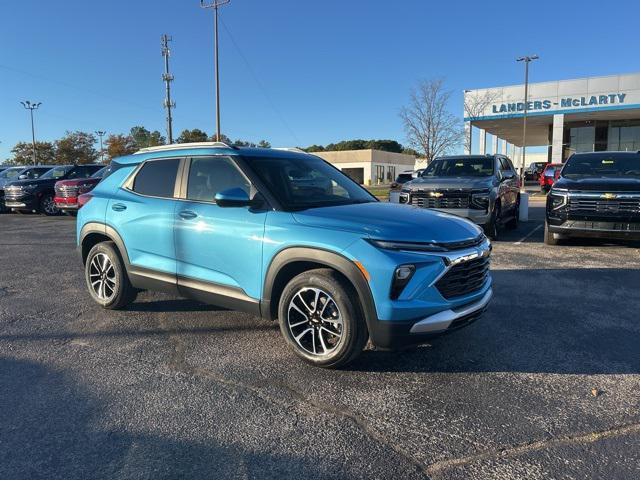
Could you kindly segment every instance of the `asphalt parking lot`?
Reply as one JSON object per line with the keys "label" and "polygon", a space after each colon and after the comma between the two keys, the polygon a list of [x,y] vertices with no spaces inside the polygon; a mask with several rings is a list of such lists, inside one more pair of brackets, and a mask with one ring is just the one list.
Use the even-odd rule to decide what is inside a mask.
{"label": "asphalt parking lot", "polygon": [[0,215],[0,479],[163,478],[330,478],[633,479],[640,478],[640,253],[638,245],[579,242],[552,248],[542,244],[542,207],[533,206],[530,221],[494,243],[493,270],[496,295],[485,317],[471,326],[409,353],[367,351],[345,371],[326,371],[305,365],[287,350],[276,325],[248,316],[161,294],[143,293],[127,311],[104,311],[89,300],[74,247],[75,223],[71,217]]}

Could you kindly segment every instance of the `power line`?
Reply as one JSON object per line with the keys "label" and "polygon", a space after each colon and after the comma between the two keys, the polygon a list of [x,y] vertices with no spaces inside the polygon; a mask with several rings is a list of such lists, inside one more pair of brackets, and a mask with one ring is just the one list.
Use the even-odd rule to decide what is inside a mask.
{"label": "power line", "polygon": [[300,140],[290,127],[284,117],[270,97],[266,89],[255,72],[233,36],[223,20],[220,20],[226,32],[239,55],[245,64],[249,72],[258,86],[271,108],[279,118],[282,123],[296,143],[298,145],[300,145]]}
{"label": "power line", "polygon": [[173,144],[172,115],[172,108],[175,108],[175,103],[171,99],[171,83],[174,79],[174,77],[169,70],[169,60],[170,54],[169,43],[173,38],[165,34],[163,34],[161,38],[162,46],[162,54],[164,58],[164,65],[165,69],[162,78],[165,83],[166,91],[166,95],[164,103],[164,107],[167,111],[167,115],[166,119],[167,123],[167,139],[169,144]]}

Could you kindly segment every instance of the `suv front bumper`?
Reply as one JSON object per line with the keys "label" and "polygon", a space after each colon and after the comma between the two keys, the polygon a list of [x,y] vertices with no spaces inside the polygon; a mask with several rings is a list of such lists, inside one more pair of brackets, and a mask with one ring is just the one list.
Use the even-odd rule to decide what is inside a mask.
{"label": "suv front bumper", "polygon": [[465,218],[473,222],[478,225],[484,225],[489,221],[491,216],[490,213],[484,210],[476,209],[433,209],[441,212]]}

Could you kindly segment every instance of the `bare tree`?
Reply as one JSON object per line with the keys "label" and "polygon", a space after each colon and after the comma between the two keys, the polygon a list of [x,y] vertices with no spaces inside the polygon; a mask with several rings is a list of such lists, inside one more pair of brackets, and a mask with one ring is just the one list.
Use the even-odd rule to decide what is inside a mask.
{"label": "bare tree", "polygon": [[411,90],[409,105],[401,109],[400,113],[407,137],[408,143],[426,157],[427,161],[431,162],[435,157],[449,153],[462,143],[463,135],[462,121],[448,110],[448,105],[452,92],[445,89],[443,79],[421,80],[416,87]]}
{"label": "bare tree", "polygon": [[[464,97],[464,117],[472,120],[480,117],[484,115],[488,107],[493,104],[502,96],[502,92],[496,91],[486,91],[482,93],[468,92],[467,91]],[[471,151],[471,139],[465,134],[464,141],[464,146],[467,151]]]}

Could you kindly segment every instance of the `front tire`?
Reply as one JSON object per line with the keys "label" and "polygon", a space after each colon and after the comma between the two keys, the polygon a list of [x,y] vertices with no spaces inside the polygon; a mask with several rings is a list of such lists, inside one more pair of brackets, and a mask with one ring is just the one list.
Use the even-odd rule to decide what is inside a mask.
{"label": "front tire", "polygon": [[56,206],[54,200],[54,194],[46,194],[40,199],[39,211],[47,216],[56,216],[60,214],[60,210]]}
{"label": "front tire", "polygon": [[137,295],[137,291],[131,284],[123,262],[113,241],[98,243],[89,251],[85,266],[85,279],[90,294],[94,301],[106,309],[121,309],[133,302]]}
{"label": "front tire", "polygon": [[281,331],[287,343],[294,353],[312,365],[328,368],[337,368],[345,365],[354,360],[363,350],[368,340],[368,332],[355,290],[340,274],[330,269],[314,269],[297,275],[285,287],[279,302],[279,321]]}
{"label": "front tire", "polygon": [[552,233],[549,229],[548,224],[545,220],[544,233],[544,243],[547,245],[555,246],[560,245],[561,241],[561,239],[559,235]]}
{"label": "front tire", "polygon": [[500,218],[500,214],[501,210],[500,207],[500,203],[496,202],[491,216],[489,221],[484,225],[484,229],[486,236],[492,240],[497,240],[499,234],[498,229]]}

